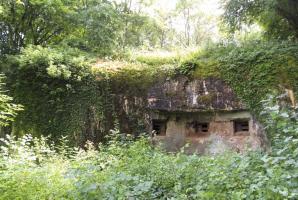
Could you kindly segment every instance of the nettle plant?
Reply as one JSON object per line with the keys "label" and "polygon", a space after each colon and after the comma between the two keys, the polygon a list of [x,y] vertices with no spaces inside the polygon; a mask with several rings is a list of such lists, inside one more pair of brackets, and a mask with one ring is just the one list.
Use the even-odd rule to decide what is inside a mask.
{"label": "nettle plant", "polygon": [[5,79],[5,76],[2,74],[0,74],[0,126],[8,126],[14,119],[19,111],[23,110],[23,108],[21,105],[13,103],[13,98],[7,95],[5,90],[4,89],[5,84],[3,80]]}
{"label": "nettle plant", "polygon": [[[266,131],[271,142],[272,150],[269,155],[265,155],[262,159],[267,169],[269,169],[268,173],[270,177],[278,176],[282,179],[284,184],[280,184],[279,191],[275,191],[285,196],[293,198],[297,198],[298,194],[298,125],[298,109],[291,107],[284,101],[287,97],[286,93],[281,95],[270,95],[266,101],[263,101],[264,109],[262,113],[264,117],[264,124],[266,124]],[[280,168],[280,171],[275,169]],[[272,190],[277,190],[277,188]]]}
{"label": "nettle plant", "polygon": [[[266,127],[267,133],[268,133],[274,149],[282,149],[284,153],[288,147],[293,147],[297,146],[298,142],[298,108],[291,107],[283,101],[287,97],[285,93],[281,95],[270,95],[267,100],[263,101],[264,108],[262,113],[260,113],[264,116]],[[298,154],[298,148],[294,149],[289,149],[292,154],[292,150],[296,150]]]}

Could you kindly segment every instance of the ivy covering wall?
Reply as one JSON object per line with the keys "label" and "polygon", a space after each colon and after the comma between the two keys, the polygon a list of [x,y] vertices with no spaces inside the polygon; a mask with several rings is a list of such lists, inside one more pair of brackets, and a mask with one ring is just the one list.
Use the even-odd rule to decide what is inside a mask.
{"label": "ivy covering wall", "polygon": [[232,88],[240,99],[252,110],[258,113],[261,108],[261,101],[274,90],[283,91],[287,89],[293,90],[297,97],[298,87],[298,44],[290,42],[259,42],[255,41],[241,44],[218,45],[209,48],[192,56],[192,58],[182,63],[179,69],[180,72],[194,78],[202,78],[208,76],[215,76],[224,79]]}
{"label": "ivy covering wall", "polygon": [[17,117],[13,127],[16,134],[25,134],[30,133],[36,135],[50,135],[54,139],[64,135],[71,135],[72,139],[77,140],[80,134],[85,127],[86,123],[87,110],[91,104],[95,104],[101,96],[97,89],[98,86],[94,84],[94,78],[90,70],[89,64],[88,60],[77,51],[72,49],[58,48],[43,48],[39,46],[30,46],[22,51],[20,55],[6,58],[5,63],[2,67],[6,72],[8,79],[8,85],[11,89],[12,94],[17,102],[23,105],[25,110]]}
{"label": "ivy covering wall", "polygon": [[31,46],[23,50],[19,56],[6,57],[1,67],[5,71],[8,78],[8,86],[17,103],[24,105],[24,111],[20,113],[13,126],[14,133],[18,135],[29,133],[36,135],[50,135],[53,139],[58,138],[62,135],[68,135],[75,144],[82,144],[87,140],[102,141],[110,129],[117,128],[126,133],[138,134],[145,131],[146,127],[145,117],[147,90],[156,83],[175,76],[184,75],[194,79],[215,76],[224,79],[232,88],[243,102],[257,114],[260,110],[260,102],[272,91],[286,88],[294,91],[297,97],[298,89],[298,45],[294,43],[280,42],[264,43],[251,42],[243,44],[234,44],[213,46],[182,59],[169,59],[168,63],[155,58],[153,60],[142,58],[132,62],[102,62],[89,57],[74,49],[53,47],[45,48],[37,46]]}

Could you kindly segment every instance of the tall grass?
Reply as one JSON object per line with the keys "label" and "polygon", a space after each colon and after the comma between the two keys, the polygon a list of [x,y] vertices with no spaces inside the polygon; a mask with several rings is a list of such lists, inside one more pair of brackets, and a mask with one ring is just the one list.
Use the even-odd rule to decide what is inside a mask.
{"label": "tall grass", "polygon": [[268,165],[268,156],[259,152],[250,152],[245,155],[241,154],[227,153],[222,155],[205,157],[194,155],[186,155],[182,153],[170,154],[164,152],[158,148],[150,145],[150,139],[142,138],[136,141],[121,142],[121,140],[115,139],[105,146],[101,145],[96,150],[91,144],[87,144],[86,150],[70,148],[65,145],[50,145],[46,138],[37,139],[27,135],[18,139],[11,137],[2,140],[0,163],[0,199],[238,199],[296,199],[297,193],[287,185],[289,180],[283,176],[283,165]]}

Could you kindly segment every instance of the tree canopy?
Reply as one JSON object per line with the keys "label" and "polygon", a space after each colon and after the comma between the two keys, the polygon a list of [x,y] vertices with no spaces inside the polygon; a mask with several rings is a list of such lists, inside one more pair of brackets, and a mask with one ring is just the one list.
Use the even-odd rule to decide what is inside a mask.
{"label": "tree canopy", "polygon": [[14,54],[20,52],[20,49],[30,44],[37,45],[42,45],[57,44],[63,42],[71,46],[92,52],[96,52],[103,56],[112,54],[117,48],[124,49],[127,47],[134,47],[142,45],[147,41],[154,44],[156,35],[157,26],[154,20],[133,10],[128,6],[128,2],[119,3],[105,0],[98,1],[94,0],[84,1],[54,0],[55,1],[25,0],[4,0],[0,2],[1,7],[0,20],[1,31],[0,32],[1,37],[0,46],[1,54]]}
{"label": "tree canopy", "polygon": [[[298,0],[221,0],[222,9],[218,8],[219,0],[17,0],[0,0],[0,199],[206,199],[298,199],[298,114],[297,110],[298,82]],[[160,128],[166,126],[165,119],[178,124],[178,131],[173,138],[165,136],[171,146],[178,150],[171,140],[178,143],[191,140],[203,146],[197,148],[192,142],[176,153],[168,153],[161,149],[149,132],[153,128],[156,115],[160,117],[162,123],[155,123]],[[148,105],[156,100],[173,107],[176,98],[184,95],[192,98],[181,98],[182,111],[162,110],[168,114],[162,117],[158,111],[151,118],[149,111],[154,110]],[[210,126],[221,126],[225,129],[221,135],[214,129],[193,138],[192,134],[178,134],[183,125],[193,130],[209,127],[207,115],[215,119]],[[188,108],[188,102],[197,103],[201,101],[209,103],[211,99],[223,105],[224,110],[208,109],[203,103],[197,110]],[[186,155],[189,148],[198,150],[202,148],[219,149],[220,155]],[[227,90],[242,106],[231,110],[222,97]],[[244,133],[236,134],[237,125],[244,122]],[[243,151],[236,153],[238,146],[239,140],[243,145]],[[185,118],[197,118],[192,122],[187,124]],[[227,140],[233,144],[228,147],[223,143]]]}
{"label": "tree canopy", "polygon": [[254,0],[250,1],[246,0],[227,0],[224,4],[224,8],[225,12],[223,16],[223,21],[227,24],[228,30],[232,33],[245,27],[254,24],[259,24],[265,31],[265,36],[270,38],[281,39],[286,39],[290,37],[298,38],[298,2],[294,0]]}
{"label": "tree canopy", "polygon": [[75,8],[74,1],[62,0],[47,1],[33,0],[1,0],[0,4],[2,8],[2,12],[0,14],[0,50],[1,54],[5,54],[18,53],[22,47],[30,44],[39,45],[44,45],[60,41],[67,35],[71,33],[76,24],[74,22]]}

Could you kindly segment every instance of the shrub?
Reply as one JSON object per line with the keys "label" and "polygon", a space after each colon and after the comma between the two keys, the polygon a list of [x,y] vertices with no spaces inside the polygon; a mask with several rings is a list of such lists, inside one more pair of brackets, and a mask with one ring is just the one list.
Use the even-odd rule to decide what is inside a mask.
{"label": "shrub", "polygon": [[211,46],[208,48],[193,55],[188,59],[181,63],[180,67],[177,69],[180,73],[197,78],[212,76],[219,77],[226,81],[227,83],[244,103],[253,111],[258,115],[262,107],[261,100],[264,100],[271,91],[285,88],[293,90],[297,97],[298,85],[298,55],[297,53],[298,47],[297,43],[285,41],[274,41],[268,42],[250,41],[239,44],[220,44]]}
{"label": "shrub", "polygon": [[15,134],[31,133],[35,136],[39,136],[41,132],[46,136],[51,134],[52,138],[57,140],[60,135],[68,135],[73,138],[76,137],[78,144],[80,141],[80,134],[86,118],[86,114],[91,105],[95,105],[96,100],[100,97],[93,82],[94,78],[89,67],[90,60],[75,49],[60,47],[50,47],[46,48],[39,46],[30,46],[22,50],[20,55],[8,57],[6,61],[1,63],[7,75],[7,81],[10,91],[16,102],[24,105],[24,112],[21,112],[15,120],[14,127]]}
{"label": "shrub", "polygon": [[151,146],[150,140],[144,137],[134,141],[128,138],[123,138],[119,133],[115,132],[113,137],[108,144],[94,148],[92,144],[88,143],[85,148],[87,150],[70,148],[62,144],[57,146],[49,143],[46,138],[36,139],[28,135],[18,139],[9,137],[2,140],[3,144],[0,156],[0,199],[236,199],[298,199],[298,168],[297,111],[275,105],[274,98],[270,97],[269,101],[265,102],[264,114],[267,126],[267,130],[271,132],[273,144],[271,153],[249,152],[242,154],[227,152],[221,155],[208,156],[186,155],[181,152],[176,154],[166,153],[156,146]]}

